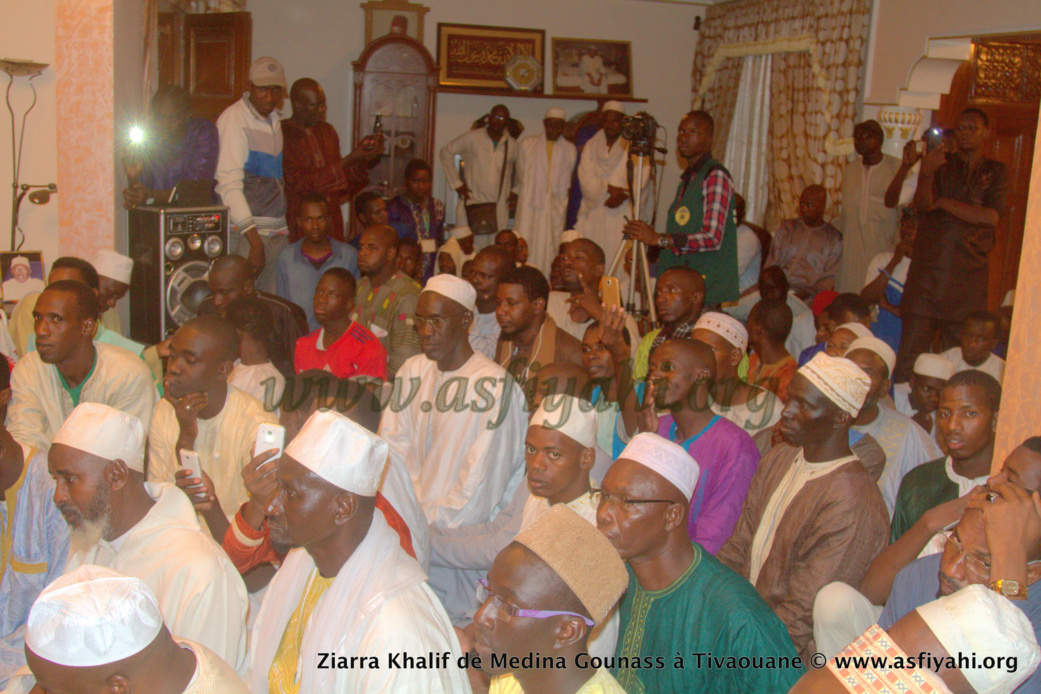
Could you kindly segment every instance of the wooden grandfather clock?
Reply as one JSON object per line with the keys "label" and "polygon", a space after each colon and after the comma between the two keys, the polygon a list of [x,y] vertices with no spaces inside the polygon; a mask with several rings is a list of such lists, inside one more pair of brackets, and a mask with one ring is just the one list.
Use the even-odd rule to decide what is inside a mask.
{"label": "wooden grandfather clock", "polygon": [[374,40],[354,63],[354,121],[353,142],[355,146],[363,138],[372,133],[376,116],[380,115],[386,140],[383,153],[377,165],[369,171],[370,184],[388,199],[404,191],[404,170],[410,159],[421,158],[433,166],[435,113],[438,78],[438,67],[424,45],[409,37],[400,35],[390,35]]}

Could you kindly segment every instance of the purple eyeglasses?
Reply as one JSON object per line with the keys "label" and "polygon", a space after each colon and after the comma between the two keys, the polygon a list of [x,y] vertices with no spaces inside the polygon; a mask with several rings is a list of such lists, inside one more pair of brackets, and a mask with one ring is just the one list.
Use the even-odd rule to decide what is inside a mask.
{"label": "purple eyeglasses", "polygon": [[556,616],[567,616],[576,617],[582,620],[590,627],[596,625],[594,621],[582,615],[566,611],[551,611],[522,609],[507,602],[489,590],[486,579],[479,579],[476,592],[478,600],[483,606],[490,598],[498,615],[503,622],[508,622],[514,617],[525,617],[539,619],[544,619]]}

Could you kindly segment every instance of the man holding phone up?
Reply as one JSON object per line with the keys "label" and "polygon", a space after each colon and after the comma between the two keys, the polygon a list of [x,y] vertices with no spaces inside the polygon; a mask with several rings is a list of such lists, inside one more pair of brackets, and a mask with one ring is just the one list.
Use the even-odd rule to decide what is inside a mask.
{"label": "man holding phone up", "polygon": [[983,111],[970,107],[961,113],[955,123],[957,152],[949,155],[942,146],[928,151],[922,160],[915,200],[920,219],[911,263],[901,303],[902,337],[894,381],[899,383],[907,380],[918,355],[929,350],[934,331],[940,329],[942,349],[959,345],[958,336],[962,322],[970,313],[987,309],[988,256],[994,246],[999,217],[1004,211],[1009,182],[1006,165],[983,156],[990,134],[989,119]]}

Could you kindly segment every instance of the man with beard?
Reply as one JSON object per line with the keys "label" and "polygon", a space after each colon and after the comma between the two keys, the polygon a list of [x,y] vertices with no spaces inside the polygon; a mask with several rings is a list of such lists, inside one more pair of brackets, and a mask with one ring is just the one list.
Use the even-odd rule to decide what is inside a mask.
{"label": "man with beard", "polygon": [[667,340],[690,338],[695,325],[704,307],[705,283],[701,274],[689,268],[681,267],[673,267],[660,274],[654,288],[654,297],[656,312],[662,327],[653,330],[643,338],[636,353],[633,374],[634,380],[643,381],[646,377],[649,357],[651,352]]}
{"label": "man with beard", "polygon": [[[410,358],[398,372],[404,405],[385,410],[379,433],[390,445],[391,454],[405,463],[430,525],[437,528],[461,528],[487,522],[508,504],[523,477],[523,439],[527,423],[523,392],[500,365],[473,351],[467,338],[477,295],[469,282],[449,275],[431,277],[420,295],[414,319],[423,354]],[[472,587],[478,573],[434,568],[431,572],[431,584],[445,603],[455,623],[468,621],[476,608]]]}
{"label": "man with beard", "polygon": [[150,422],[157,394],[150,371],[141,359],[124,349],[92,341],[97,325],[99,304],[95,291],[80,281],[61,280],[53,283],[39,295],[34,308],[36,351],[25,355],[16,365],[11,376],[12,397],[7,421],[8,429],[15,440],[27,446],[46,449],[71,410],[82,402],[103,403],[132,414],[147,426]]}
{"label": "man with beard", "polygon": [[509,371],[511,375],[524,385],[543,366],[552,363],[567,362],[582,365],[580,342],[557,326],[553,319],[546,314],[545,308],[549,293],[549,286],[541,272],[532,267],[520,267],[508,271],[499,283],[496,294],[498,304],[495,313],[501,331],[496,352],[496,361]]}
{"label": "man with beard", "polygon": [[271,311],[274,327],[268,338],[268,356],[286,379],[293,374],[293,351],[296,340],[309,332],[306,313],[299,306],[275,295],[258,290],[251,275],[248,261],[238,255],[228,255],[215,260],[210,270],[207,280],[211,295],[200,303],[198,314],[202,316],[217,315],[223,318],[228,304],[235,299],[246,296],[256,296],[264,301]]}
{"label": "man with beard", "polygon": [[497,245],[488,247],[477,253],[473,260],[472,271],[470,280],[477,294],[476,306],[477,310],[469,337],[471,345],[476,351],[491,359],[495,359],[496,349],[500,333],[500,327],[497,317],[497,289],[504,276],[515,267],[513,257],[507,249]]}
{"label": "man with beard", "polygon": [[65,573],[85,564],[97,564],[143,580],[153,591],[171,632],[207,646],[243,674],[245,668],[247,593],[237,571],[220,548],[205,534],[187,497],[173,485],[144,482],[145,431],[137,418],[101,404],[85,403],[75,408],[56,436],[48,454],[49,471],[56,483],[54,501],[70,526],[72,549]]}
{"label": "man with beard", "polygon": [[392,379],[407,359],[419,353],[419,343],[413,319],[420,287],[413,279],[396,267],[398,233],[390,226],[380,225],[367,228],[360,234],[358,264],[362,277],[357,286],[355,308],[350,317],[366,327],[382,341],[388,356],[387,376]]}
{"label": "man with beard", "polygon": [[815,650],[812,631],[812,604],[819,588],[835,580],[857,585],[875,556],[886,546],[888,538],[888,512],[876,483],[849,447],[849,430],[869,391],[870,379],[851,361],[819,353],[793,377],[780,426],[785,443],[775,446],[760,460],[733,535],[717,555],[720,560],[750,581],[785,624],[804,663]]}
{"label": "man with beard", "polygon": [[238,353],[238,339],[235,329],[228,323],[214,316],[200,316],[185,323],[172,337],[165,381],[165,397],[156,407],[149,438],[149,459],[148,480],[175,483],[175,471],[181,468],[181,451],[194,451],[198,454],[201,468],[213,480],[215,493],[221,507],[230,513],[248,499],[240,471],[250,461],[258,424],[275,423],[276,419],[259,401],[226,382]]}
{"label": "man with beard", "polygon": [[[470,691],[463,670],[457,667],[459,645],[445,611],[427,584],[422,567],[399,546],[397,535],[375,509],[380,481],[388,456],[388,444],[342,415],[324,410],[311,416],[277,463],[279,492],[267,509],[271,524],[299,548],[290,552],[267,592],[255,624],[250,652],[251,690],[256,694],[291,691],[352,693],[401,692],[453,693]],[[391,667],[386,658],[392,654],[433,659],[436,654],[448,654],[446,664],[430,663],[428,668]],[[362,667],[329,667],[330,654],[334,657],[361,658]]]}

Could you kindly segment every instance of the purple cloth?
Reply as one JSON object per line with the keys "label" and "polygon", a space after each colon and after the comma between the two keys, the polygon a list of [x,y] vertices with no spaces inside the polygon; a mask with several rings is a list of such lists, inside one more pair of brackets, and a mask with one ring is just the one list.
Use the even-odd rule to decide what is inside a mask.
{"label": "purple cloth", "polygon": [[188,121],[185,138],[177,145],[171,149],[157,152],[153,158],[147,162],[141,175],[141,183],[147,187],[157,190],[170,190],[180,181],[214,179],[219,152],[219,141],[217,127],[212,123],[202,118],[193,118]]}
{"label": "purple cloth", "polygon": [[658,434],[683,446],[699,465],[700,475],[691,501],[688,522],[689,537],[714,555],[731,536],[745,500],[751,480],[757,468],[760,455],[752,438],[743,428],[718,415],[700,432],[684,441],[678,441],[676,423],[670,414],[659,419]]}

